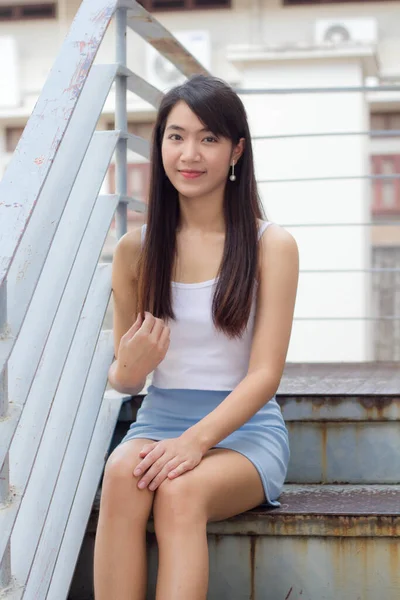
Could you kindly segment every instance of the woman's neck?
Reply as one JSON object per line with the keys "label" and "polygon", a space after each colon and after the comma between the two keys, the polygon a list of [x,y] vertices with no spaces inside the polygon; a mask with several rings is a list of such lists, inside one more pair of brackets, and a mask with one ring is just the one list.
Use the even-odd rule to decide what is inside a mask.
{"label": "woman's neck", "polygon": [[205,197],[189,198],[179,195],[180,215],[180,221],[179,230],[188,230],[210,232],[225,232],[225,221],[223,207],[223,195],[210,194]]}

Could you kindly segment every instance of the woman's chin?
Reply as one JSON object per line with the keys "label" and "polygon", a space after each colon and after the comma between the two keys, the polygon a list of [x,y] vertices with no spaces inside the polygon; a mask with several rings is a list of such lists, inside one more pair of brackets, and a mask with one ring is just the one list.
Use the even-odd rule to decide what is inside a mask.
{"label": "woman's chin", "polygon": [[180,195],[186,198],[195,198],[204,196],[209,193],[209,189],[203,186],[183,185],[175,185],[176,189]]}

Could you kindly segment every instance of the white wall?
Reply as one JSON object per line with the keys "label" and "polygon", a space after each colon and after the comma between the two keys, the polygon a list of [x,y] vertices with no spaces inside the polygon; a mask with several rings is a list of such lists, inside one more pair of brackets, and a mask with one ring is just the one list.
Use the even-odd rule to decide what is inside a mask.
{"label": "white wall", "polygon": [[[226,58],[226,46],[230,44],[263,43],[269,45],[303,42],[312,43],[314,36],[314,23],[317,18],[325,18],[337,15],[350,17],[371,16],[377,18],[381,45],[381,68],[392,70],[398,64],[400,70],[400,2],[387,2],[321,5],[296,7],[283,7],[280,0],[259,0],[260,13],[255,8],[257,0],[233,0],[233,10],[224,10],[156,13],[156,17],[170,30],[206,29],[210,31],[212,43],[212,72],[234,83],[238,76],[237,71]],[[0,36],[11,35],[16,38],[23,106],[9,112],[14,115],[25,108],[24,114],[30,115],[35,98],[43,85],[70,24],[80,4],[79,0],[60,0],[59,20],[0,23]],[[129,37],[129,64],[131,68],[144,76],[145,43],[132,33]],[[114,57],[113,28],[111,26],[97,59],[112,62]],[[0,119],[8,114],[0,110]]]}
{"label": "white wall", "polygon": [[[371,358],[369,322],[358,320],[333,321],[303,320],[327,317],[365,317],[370,314],[369,277],[365,272],[347,274],[341,273],[301,273],[296,310],[295,320],[288,361],[362,361]],[[283,135],[337,131],[362,131],[368,127],[368,110],[362,94],[294,94],[243,96],[249,116],[253,135]],[[262,140],[255,142],[257,180],[296,179],[362,175],[368,172],[368,141],[362,136],[332,137]],[[281,224],[303,224],[364,223],[369,220],[369,182],[358,179],[350,181],[315,181],[259,184],[268,219]],[[363,78],[361,60],[346,61],[333,59],[328,61],[307,60],[243,62],[244,87],[248,88],[267,87],[275,88],[352,85],[361,85]],[[299,245],[302,270],[369,269],[369,232],[365,227],[339,227],[288,227],[295,237]]]}

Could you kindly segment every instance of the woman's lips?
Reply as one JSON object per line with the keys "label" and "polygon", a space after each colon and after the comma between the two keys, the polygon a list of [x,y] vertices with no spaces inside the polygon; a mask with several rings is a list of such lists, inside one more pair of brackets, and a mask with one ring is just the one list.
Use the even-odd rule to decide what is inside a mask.
{"label": "woman's lips", "polygon": [[188,171],[180,171],[180,174],[184,177],[188,179],[193,179],[198,177],[204,174],[204,172]]}

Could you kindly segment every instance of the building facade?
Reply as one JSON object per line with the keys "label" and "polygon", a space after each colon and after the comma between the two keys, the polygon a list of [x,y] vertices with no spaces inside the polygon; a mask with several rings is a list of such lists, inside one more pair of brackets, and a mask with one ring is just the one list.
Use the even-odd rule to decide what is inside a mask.
{"label": "building facade", "polygon": [[[149,10],[212,72],[240,90],[248,112],[254,143],[258,183],[268,217],[288,227],[299,242],[302,272],[289,361],[335,361],[400,360],[400,273],[395,271],[400,265],[400,178],[400,122],[400,2],[392,0],[377,2],[347,2],[300,0],[144,0],[139,3]],[[79,0],[40,1],[28,0],[0,0],[0,70],[2,85],[0,91],[0,175],[4,172],[79,5]],[[146,43],[133,34],[128,37],[128,67],[164,91],[183,80],[178,72]],[[152,108],[132,94],[129,99],[129,131],[150,139],[155,114]],[[149,164],[133,154],[129,156],[128,193],[139,200],[147,201]],[[97,58],[98,62],[114,62],[114,34],[110,28]],[[113,128],[114,97],[111,92],[98,125],[100,129]],[[112,164],[102,190],[106,193],[114,192],[114,169]],[[111,232],[103,256],[110,260],[116,236]],[[144,219],[138,214],[130,213],[130,226]],[[330,92],[315,92],[321,88],[329,88]]]}

